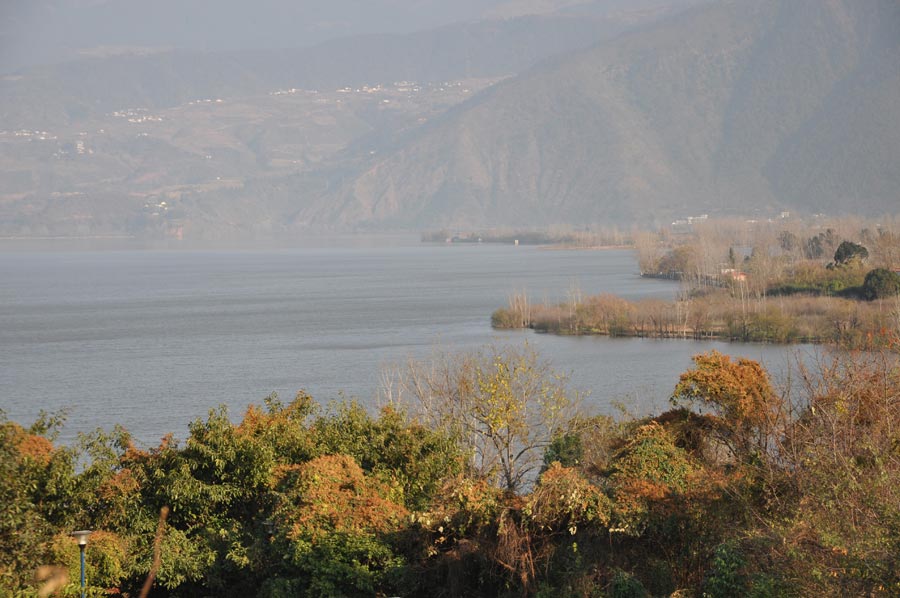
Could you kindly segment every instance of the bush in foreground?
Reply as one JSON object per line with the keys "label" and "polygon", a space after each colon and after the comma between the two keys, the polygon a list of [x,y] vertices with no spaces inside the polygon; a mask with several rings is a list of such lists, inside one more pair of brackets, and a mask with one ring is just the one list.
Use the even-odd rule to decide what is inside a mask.
{"label": "bush in foreground", "polygon": [[[0,490],[7,506],[0,521],[0,596],[37,596],[33,573],[42,564],[62,596],[77,595],[78,550],[68,533],[75,528],[96,529],[87,552],[89,595],[136,596],[149,573],[155,575],[154,596],[620,596],[673,595],[716,596],[897,595],[900,591],[900,459],[896,450],[900,442],[900,369],[892,354],[839,355],[814,376],[803,374],[804,388],[798,396],[777,392],[758,363],[711,354],[696,356],[694,367],[681,376],[673,393],[681,407],[643,420],[571,417],[535,446],[513,439],[508,448],[542,450],[544,467],[512,488],[501,471],[472,466],[486,437],[465,435],[466,427],[432,428],[396,406],[373,415],[350,403],[323,410],[304,394],[286,406],[272,396],[234,424],[222,408],[193,423],[183,445],[168,437],[150,450],[135,449],[124,430],[87,435],[73,448],[58,448],[51,442],[56,421],[46,416],[28,430],[4,419],[0,424]],[[518,363],[497,352],[484,361],[462,359],[448,363],[452,392],[490,399],[507,416],[530,404],[501,390]],[[498,433],[515,420],[484,419],[480,435]],[[158,518],[163,506],[171,509],[167,519]]]}

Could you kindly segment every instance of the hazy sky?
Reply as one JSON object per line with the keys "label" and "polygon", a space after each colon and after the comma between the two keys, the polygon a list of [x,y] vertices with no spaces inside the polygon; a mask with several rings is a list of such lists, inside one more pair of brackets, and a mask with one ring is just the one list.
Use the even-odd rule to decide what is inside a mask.
{"label": "hazy sky", "polygon": [[0,69],[7,72],[25,66],[63,59],[96,47],[175,47],[205,50],[294,47],[310,45],[333,38],[369,33],[407,32],[480,17],[507,0],[81,0],[3,0],[0,4]]}

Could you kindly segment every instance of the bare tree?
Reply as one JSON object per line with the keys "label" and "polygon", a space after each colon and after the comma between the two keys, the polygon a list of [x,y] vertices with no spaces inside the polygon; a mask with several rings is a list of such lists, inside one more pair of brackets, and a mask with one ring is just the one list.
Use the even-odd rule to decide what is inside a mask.
{"label": "bare tree", "polygon": [[511,294],[508,298],[508,309],[515,319],[518,328],[527,328],[532,322],[532,316],[528,297],[525,290]]}
{"label": "bare tree", "polygon": [[474,473],[509,491],[519,490],[532,480],[542,462],[544,450],[558,434],[565,433],[573,423],[577,410],[577,396],[567,391],[565,377],[555,372],[527,345],[523,348],[492,348],[475,353],[441,354],[428,361],[409,360],[399,379],[400,391],[393,389],[405,407],[424,424],[454,434],[471,452],[471,465]]}
{"label": "bare tree", "polygon": [[659,261],[662,256],[661,245],[659,235],[655,233],[646,231],[635,231],[632,236],[635,249],[638,255],[639,267],[642,274],[656,274],[659,270]]}

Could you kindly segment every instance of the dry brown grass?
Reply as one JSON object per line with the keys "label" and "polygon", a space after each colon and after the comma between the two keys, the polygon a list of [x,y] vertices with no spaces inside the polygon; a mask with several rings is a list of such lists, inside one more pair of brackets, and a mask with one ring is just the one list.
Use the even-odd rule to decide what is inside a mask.
{"label": "dry brown grass", "polygon": [[852,347],[879,346],[889,334],[900,331],[900,310],[893,300],[867,302],[835,297],[815,297],[804,295],[751,298],[733,295],[726,289],[717,289],[689,299],[670,302],[655,300],[628,301],[609,294],[585,297],[580,303],[529,304],[527,312],[519,311],[507,318],[508,325],[500,325],[497,314],[507,310],[495,311],[494,324],[501,328],[527,327],[540,331],[564,334],[595,334],[616,336],[718,338],[742,341],[836,343]]}

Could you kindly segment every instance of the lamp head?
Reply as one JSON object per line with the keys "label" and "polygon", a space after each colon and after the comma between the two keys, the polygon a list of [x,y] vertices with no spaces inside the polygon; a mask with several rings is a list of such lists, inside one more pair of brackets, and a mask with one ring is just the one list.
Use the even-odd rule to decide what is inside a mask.
{"label": "lamp head", "polygon": [[88,542],[88,538],[92,532],[91,530],[82,530],[78,531],[73,531],[70,535],[75,538],[79,546],[86,546]]}

